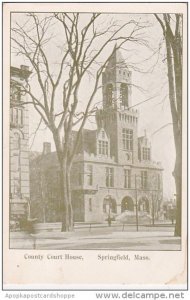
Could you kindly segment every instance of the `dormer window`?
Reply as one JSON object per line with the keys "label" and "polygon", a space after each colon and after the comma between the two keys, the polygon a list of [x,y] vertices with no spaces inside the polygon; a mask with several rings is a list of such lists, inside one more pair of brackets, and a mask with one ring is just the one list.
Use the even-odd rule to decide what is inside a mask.
{"label": "dormer window", "polygon": [[125,83],[121,83],[120,88],[120,97],[121,105],[125,107],[128,107],[128,85]]}
{"label": "dormer window", "polygon": [[106,141],[99,140],[98,143],[98,152],[100,155],[104,155],[108,156],[108,142]]}
{"label": "dormer window", "polygon": [[108,138],[105,130],[103,129],[105,128],[101,128],[99,132],[98,131],[97,140],[97,154],[100,155],[108,156],[109,154],[109,138]]}
{"label": "dormer window", "polygon": [[149,161],[150,159],[150,148],[144,147],[143,146],[142,151],[143,160]]}

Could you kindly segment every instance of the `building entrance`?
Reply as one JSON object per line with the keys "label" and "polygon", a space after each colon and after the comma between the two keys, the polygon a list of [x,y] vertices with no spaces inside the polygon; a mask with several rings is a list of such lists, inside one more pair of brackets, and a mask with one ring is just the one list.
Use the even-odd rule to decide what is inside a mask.
{"label": "building entrance", "polygon": [[130,211],[134,211],[134,206],[133,199],[131,197],[127,196],[124,198],[123,199],[121,203],[121,212],[123,212],[127,210]]}
{"label": "building entrance", "polygon": [[150,211],[149,202],[147,198],[141,198],[138,203],[138,210],[141,211],[149,213]]}
{"label": "building entrance", "polygon": [[109,195],[105,197],[103,201],[103,212],[108,214],[111,213],[117,213],[117,207],[116,200],[110,196]]}

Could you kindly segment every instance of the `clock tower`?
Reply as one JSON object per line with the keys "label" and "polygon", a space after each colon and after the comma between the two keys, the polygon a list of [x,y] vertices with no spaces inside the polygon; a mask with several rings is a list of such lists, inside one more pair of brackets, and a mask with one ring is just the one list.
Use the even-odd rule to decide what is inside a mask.
{"label": "clock tower", "polygon": [[116,161],[121,164],[134,164],[138,159],[137,124],[138,126],[138,111],[131,108],[132,104],[132,74],[128,67],[119,50],[115,46],[106,67],[102,75],[103,95],[103,109],[97,111],[96,117],[98,129],[99,128],[103,127],[110,138],[110,155],[115,157]]}

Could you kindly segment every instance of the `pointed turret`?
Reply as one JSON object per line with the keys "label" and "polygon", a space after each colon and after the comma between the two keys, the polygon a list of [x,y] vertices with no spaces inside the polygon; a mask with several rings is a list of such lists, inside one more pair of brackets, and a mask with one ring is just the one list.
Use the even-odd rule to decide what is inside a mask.
{"label": "pointed turret", "polygon": [[125,109],[131,106],[131,72],[128,67],[126,62],[117,46],[115,46],[111,54],[104,72],[102,75],[103,91],[103,107],[106,108],[110,107],[118,109]]}
{"label": "pointed turret", "polygon": [[127,68],[127,65],[117,45],[116,44],[113,50],[111,55],[110,56],[108,63],[107,68]]}

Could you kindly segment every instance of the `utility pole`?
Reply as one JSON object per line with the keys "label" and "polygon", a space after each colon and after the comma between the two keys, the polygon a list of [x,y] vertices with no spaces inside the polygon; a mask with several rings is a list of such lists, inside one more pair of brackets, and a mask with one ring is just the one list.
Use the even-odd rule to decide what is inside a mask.
{"label": "utility pole", "polygon": [[138,201],[137,196],[138,198],[137,191],[137,186],[136,177],[136,173],[135,175],[135,191],[136,203],[135,207],[136,205],[136,229],[138,232]]}
{"label": "utility pole", "polygon": [[154,202],[153,191],[152,192],[152,224],[154,227],[154,216],[155,218],[154,214],[154,210],[155,210],[154,206]]}

